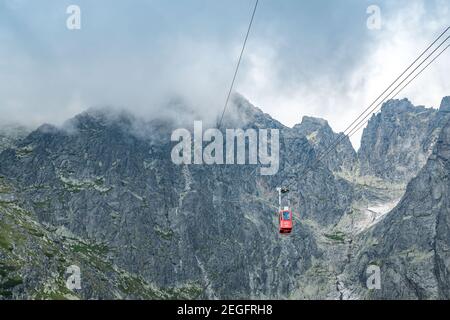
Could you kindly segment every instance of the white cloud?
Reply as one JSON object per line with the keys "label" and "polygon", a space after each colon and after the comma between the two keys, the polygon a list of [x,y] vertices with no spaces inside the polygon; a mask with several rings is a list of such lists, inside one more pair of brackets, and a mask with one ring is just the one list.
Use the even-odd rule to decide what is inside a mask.
{"label": "white cloud", "polygon": [[[260,49],[247,54],[249,67],[240,84],[240,91],[265,111],[286,125],[291,126],[301,121],[303,115],[317,116],[327,119],[335,131],[342,131],[385,90],[388,85],[447,27],[450,20],[449,2],[445,1],[437,1],[434,9],[426,6],[425,1],[416,0],[399,7],[382,7],[383,27],[378,31],[368,31],[368,51],[342,74],[333,73],[333,69],[327,74],[318,74],[313,78],[299,80],[284,79],[279,72],[279,60],[282,55],[276,47],[265,47],[263,42],[253,46]],[[430,107],[438,107],[442,97],[450,94],[450,83],[447,78],[450,65],[449,50],[406,89],[399,97],[408,97],[413,103]],[[358,148],[362,129],[352,137],[352,143]],[[334,53],[329,52],[331,59]],[[366,28],[365,24],[360,28]]]}
{"label": "white cloud", "polygon": [[[248,17],[243,17],[238,24],[224,23],[229,34],[224,37],[206,30],[192,35],[188,30],[171,31],[165,34],[163,25],[158,36],[130,28],[129,37],[123,38],[127,33],[123,30],[108,29],[107,38],[103,38],[106,27],[110,25],[106,13],[95,32],[88,32],[88,20],[81,34],[67,33],[67,29],[53,30],[50,24],[38,30],[39,24],[29,22],[29,27],[19,27],[30,15],[13,17],[15,24],[0,30],[0,111],[2,120],[25,122],[36,126],[44,122],[59,123],[89,107],[109,105],[126,108],[141,116],[162,115],[180,117],[179,109],[167,109],[166,103],[176,97],[188,102],[195,110],[188,116],[195,117],[194,112],[212,120],[222,109],[238,57]],[[235,89],[259,107],[289,127],[299,122],[304,114],[327,119],[335,131],[342,131],[444,28],[450,20],[449,2],[442,0],[431,1],[413,0],[380,4],[383,23],[381,31],[366,30],[366,10],[360,10],[361,18],[350,16],[356,21],[344,31],[359,34],[349,43],[348,37],[333,31],[331,25],[320,31],[303,29],[289,30],[298,21],[291,21],[280,29],[291,32],[279,32],[280,21],[284,19],[273,13],[265,16],[278,22],[263,22],[264,5],[258,13],[238,76]],[[411,99],[413,103],[437,107],[442,97],[450,93],[450,85],[447,74],[450,66],[449,51],[409,87],[402,95]],[[309,41],[309,37],[324,37],[312,49],[297,40]],[[55,33],[55,39],[50,36],[43,37],[43,32],[49,30]],[[356,147],[359,143],[360,132],[351,139]],[[361,38],[361,29],[365,31],[367,38]],[[120,31],[121,38],[115,38],[114,33]],[[215,25],[214,21],[205,20],[208,24]],[[330,39],[334,46],[326,47]],[[321,18],[320,12],[311,12]],[[294,6],[286,2],[286,7]]]}

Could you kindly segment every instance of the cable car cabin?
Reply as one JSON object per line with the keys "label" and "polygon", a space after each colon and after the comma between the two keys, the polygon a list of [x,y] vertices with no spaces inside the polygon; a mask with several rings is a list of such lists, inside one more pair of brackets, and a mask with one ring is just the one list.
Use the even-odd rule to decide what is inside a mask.
{"label": "cable car cabin", "polygon": [[291,233],[293,225],[292,212],[288,207],[284,207],[284,209],[279,212],[279,230],[280,234],[287,234]]}

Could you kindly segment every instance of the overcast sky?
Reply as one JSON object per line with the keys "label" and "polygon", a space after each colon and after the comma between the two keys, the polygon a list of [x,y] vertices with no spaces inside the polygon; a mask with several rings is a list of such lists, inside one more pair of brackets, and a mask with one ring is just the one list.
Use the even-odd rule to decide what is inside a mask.
{"label": "overcast sky", "polygon": [[[38,0],[0,0],[0,121],[17,121],[33,125],[48,122],[57,124],[90,107],[109,105],[126,108],[142,115],[167,112],[167,101],[178,98],[207,112],[214,112],[222,108],[254,3],[254,0],[137,0],[131,1],[119,0]],[[336,131],[343,130],[450,22],[450,0],[316,0],[312,1],[286,0],[261,0],[239,74],[235,89],[264,111],[288,126],[298,123],[305,114],[326,118]],[[401,94],[415,103],[437,108],[442,97],[450,94],[449,68],[450,61],[448,53]],[[66,25],[66,9],[71,3],[81,7],[81,30],[67,30]],[[366,11],[371,4],[381,7],[381,30],[369,30],[365,24],[369,16]],[[352,141],[357,147],[359,138],[358,134]]]}

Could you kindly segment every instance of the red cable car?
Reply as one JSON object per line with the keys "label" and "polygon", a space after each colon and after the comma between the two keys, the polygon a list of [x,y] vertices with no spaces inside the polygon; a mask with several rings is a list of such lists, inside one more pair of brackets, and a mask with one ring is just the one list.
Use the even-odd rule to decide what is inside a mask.
{"label": "red cable car", "polygon": [[279,230],[280,234],[287,234],[291,233],[293,225],[292,212],[289,208],[290,207],[284,207],[284,209],[279,212]]}
{"label": "red cable car", "polygon": [[288,188],[284,187],[282,188],[277,188],[279,195],[279,233],[282,234],[289,234],[292,232],[293,224],[293,219],[292,212],[289,207],[290,202],[288,197],[288,200],[287,198],[288,206],[284,206],[282,210],[282,194],[286,194],[290,192],[289,191]]}

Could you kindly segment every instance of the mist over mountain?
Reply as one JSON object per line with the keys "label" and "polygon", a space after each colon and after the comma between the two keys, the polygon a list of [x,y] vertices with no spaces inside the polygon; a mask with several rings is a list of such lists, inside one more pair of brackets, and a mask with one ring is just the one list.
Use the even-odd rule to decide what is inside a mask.
{"label": "mist over mountain", "polygon": [[8,124],[0,126],[0,152],[8,148],[12,147],[19,142],[19,141],[27,136],[32,129],[19,125],[13,124]]}
{"label": "mist over mountain", "polygon": [[[258,172],[259,165],[176,165],[172,163],[170,134],[174,128],[193,126],[190,117],[182,118],[183,106],[179,104],[180,120],[164,117],[145,120],[130,113],[105,109],[92,109],[75,116],[60,127],[44,124],[25,136],[3,133],[5,143],[0,155],[0,294],[2,298],[209,298],[296,298],[315,299],[448,297],[450,293],[446,251],[448,232],[448,145],[450,97],[444,98],[440,110],[416,107],[406,100],[388,101],[379,113],[373,115],[364,131],[360,149],[356,152],[347,138],[320,163],[317,158],[341,133],[334,133],[326,120],[306,116],[292,128],[288,128],[253,105],[241,95],[235,95],[223,122],[223,128],[280,129],[280,165],[276,176],[261,176]],[[278,235],[276,186],[291,185],[291,204],[294,214],[294,233],[285,237]],[[365,270],[369,264],[381,265],[383,289],[375,291],[365,288]],[[71,265],[79,265],[85,275],[81,290],[67,291],[65,269]],[[214,121],[204,125],[214,127]]]}

